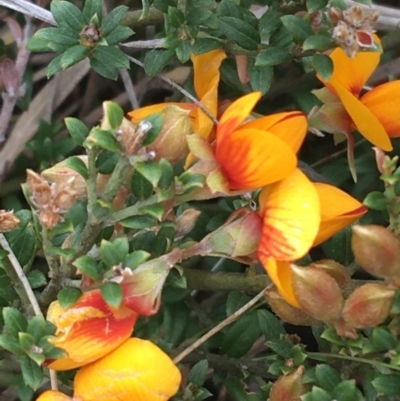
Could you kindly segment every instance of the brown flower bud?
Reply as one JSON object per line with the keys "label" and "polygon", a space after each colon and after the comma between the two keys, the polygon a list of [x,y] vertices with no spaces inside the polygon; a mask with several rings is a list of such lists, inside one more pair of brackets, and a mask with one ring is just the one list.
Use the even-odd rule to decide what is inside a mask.
{"label": "brown flower bud", "polygon": [[6,232],[10,231],[17,226],[20,222],[20,220],[14,215],[13,211],[10,211],[0,210],[0,232]]}
{"label": "brown flower bud", "polygon": [[27,185],[29,193],[31,194],[32,200],[37,206],[44,206],[48,205],[51,201],[52,193],[51,188],[47,181],[46,181],[36,173],[28,168],[27,173]]}
{"label": "brown flower bud", "polygon": [[177,223],[176,238],[181,238],[187,234],[193,229],[195,225],[197,220],[201,213],[200,211],[192,208],[193,209],[189,209],[185,210],[182,214],[177,217],[176,222]]}
{"label": "brown flower bud", "polygon": [[302,309],[313,317],[324,322],[331,324],[340,317],[343,304],[343,299],[340,288],[335,279],[325,272],[314,267],[308,267],[304,268],[292,265],[293,275],[293,287],[295,295]]}
{"label": "brown flower bud", "polygon": [[321,260],[310,264],[310,267],[314,267],[323,271],[328,274],[333,278],[334,278],[337,283],[342,291],[343,291],[346,286],[349,282],[351,278],[349,274],[343,265],[332,260],[327,259],[325,260]]}
{"label": "brown flower bud", "polygon": [[175,164],[187,156],[188,152],[188,146],[186,136],[192,134],[193,132],[192,124],[189,116],[189,112],[175,105],[171,105],[164,108],[162,114],[164,118],[162,130],[154,142],[148,146],[148,151],[154,151],[156,160],[163,158],[167,160],[172,164]]}
{"label": "brown flower bud", "polygon": [[269,401],[300,401],[302,395],[306,393],[307,388],[302,382],[302,377],[305,371],[305,366],[300,366],[297,370],[287,375],[279,377],[272,387],[270,392]]}
{"label": "brown flower bud", "polygon": [[54,198],[54,205],[56,209],[57,210],[61,213],[66,213],[72,206],[75,202],[77,198],[77,193],[72,189],[68,189],[70,188],[66,187],[58,191]]}
{"label": "brown flower bud", "polygon": [[380,277],[389,278],[393,278],[399,275],[400,271],[400,241],[387,229],[383,227],[375,225],[368,225],[362,226],[358,225],[353,227],[352,247],[356,260],[367,272]]}
{"label": "brown flower bud", "polygon": [[322,323],[309,315],[304,311],[293,306],[284,300],[276,288],[277,287],[273,287],[267,289],[264,294],[273,311],[284,321],[294,325],[313,326],[319,325]]}
{"label": "brown flower bud", "polygon": [[395,294],[395,291],[381,284],[375,283],[368,283],[356,289],[345,302],[342,314],[343,319],[349,324],[354,327],[359,328],[375,327],[385,321],[389,314],[392,306]]}
{"label": "brown flower bud", "polygon": [[334,324],[337,334],[343,338],[356,339],[358,338],[358,334],[356,329],[348,324],[343,318],[341,318],[336,322]]}
{"label": "brown flower bud", "polygon": [[40,222],[45,228],[50,229],[54,228],[61,220],[61,216],[57,213],[56,213],[51,210],[43,210],[38,213],[38,215]]}

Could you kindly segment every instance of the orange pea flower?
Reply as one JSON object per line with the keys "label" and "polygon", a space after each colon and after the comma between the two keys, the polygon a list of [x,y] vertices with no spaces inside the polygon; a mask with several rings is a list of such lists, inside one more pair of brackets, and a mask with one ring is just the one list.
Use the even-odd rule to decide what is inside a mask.
{"label": "orange pea flower", "polygon": [[56,335],[51,341],[53,345],[62,349],[67,353],[66,357],[47,362],[47,367],[56,370],[67,370],[82,366],[98,359],[109,353],[123,343],[131,336],[138,314],[124,306],[117,309],[110,307],[103,299],[99,290],[93,290],[83,294],[77,302],[68,308],[62,308],[58,301],[54,301],[50,306],[47,317],[57,328]]}
{"label": "orange pea flower", "polygon": [[[378,65],[382,51],[360,52],[353,58],[349,58],[341,48],[337,48],[330,55],[334,67],[332,77],[327,81],[319,78],[339,99],[349,116],[351,123],[351,128],[355,128],[368,140],[376,146],[386,151],[392,150],[390,138],[400,136],[400,104],[397,99],[400,88],[400,80],[384,83],[361,95],[363,87]],[[318,98],[321,92],[315,91]]]}
{"label": "orange pea flower", "polygon": [[263,227],[261,240],[258,249],[258,256],[269,276],[284,299],[293,306],[299,307],[292,285],[292,275],[291,262],[301,258],[306,255],[310,248],[321,243],[348,225],[356,221],[367,211],[366,207],[350,196],[337,188],[326,184],[318,183],[311,183],[299,169],[279,182],[266,187],[261,192],[259,200],[260,204],[260,212],[263,219]]}

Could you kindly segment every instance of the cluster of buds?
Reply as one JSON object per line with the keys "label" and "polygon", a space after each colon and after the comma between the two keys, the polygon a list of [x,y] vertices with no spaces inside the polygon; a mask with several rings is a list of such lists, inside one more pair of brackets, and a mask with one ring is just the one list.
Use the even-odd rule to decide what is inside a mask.
{"label": "cluster of buds", "polygon": [[50,184],[43,178],[32,170],[27,170],[27,186],[31,201],[37,211],[40,222],[45,228],[50,229],[56,226],[62,219],[62,215],[66,213],[76,201],[77,197],[77,193],[73,188],[72,184],[74,180],[74,177],[59,183],[54,183]]}
{"label": "cluster of buds", "polygon": [[345,299],[351,285],[350,276],[344,266],[332,260],[324,260],[312,264],[307,267],[292,266],[293,278],[293,290],[300,307],[299,309],[287,303],[279,294],[275,288],[271,288],[266,291],[265,295],[272,308],[283,320],[296,325],[316,325],[324,323],[335,327],[337,332],[340,336],[354,339],[358,337],[357,329],[374,327],[384,322],[389,315],[394,301],[395,291],[386,283],[368,283],[357,288]]}
{"label": "cluster of buds", "polygon": [[379,15],[377,11],[371,11],[363,9],[360,5],[355,5],[347,10],[343,11],[337,8],[331,8],[328,13],[329,18],[333,27],[332,38],[344,50],[348,57],[353,58],[360,49],[374,47],[374,41],[373,37],[374,27]]}
{"label": "cluster of buds", "polygon": [[20,220],[14,215],[13,211],[9,211],[3,210],[0,209],[0,232],[6,232],[10,231],[16,227],[20,222]]}

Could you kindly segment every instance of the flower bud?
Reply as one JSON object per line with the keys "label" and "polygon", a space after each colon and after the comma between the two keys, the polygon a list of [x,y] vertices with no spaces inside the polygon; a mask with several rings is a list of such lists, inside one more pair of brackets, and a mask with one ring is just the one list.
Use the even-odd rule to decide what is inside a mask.
{"label": "flower bud", "polygon": [[356,289],[345,302],[342,314],[344,320],[353,327],[360,328],[374,327],[385,321],[389,314],[392,306],[395,294],[395,291],[381,284],[375,283],[368,283]]}
{"label": "flower bud", "polygon": [[0,208],[0,232],[6,232],[10,231],[16,227],[20,222],[20,220],[14,215],[13,211],[9,211],[1,210]]}
{"label": "flower bud", "polygon": [[37,399],[37,401],[72,401],[74,400],[70,397],[58,391],[54,390],[48,390],[44,392]]}
{"label": "flower bud", "polygon": [[314,267],[323,271],[328,274],[333,278],[334,278],[337,283],[342,291],[343,291],[351,279],[349,274],[343,265],[332,260],[327,259],[325,260],[318,261],[310,264],[310,267]]}
{"label": "flower bud", "polygon": [[314,267],[310,267],[302,268],[292,264],[293,276],[293,287],[295,295],[302,309],[313,317],[317,319],[331,324],[340,317],[343,304],[343,299],[340,288],[335,279],[325,272]]}
{"label": "flower bud", "polygon": [[177,227],[176,234],[176,238],[181,238],[190,232],[194,227],[199,216],[200,216],[201,212],[198,210],[192,208],[186,210],[176,218]]}
{"label": "flower bud", "polygon": [[47,181],[45,181],[42,177],[32,170],[28,169],[27,172],[27,184],[28,190],[30,194],[35,205],[40,206],[47,206],[51,201],[52,193],[51,188]]}
{"label": "flower bud", "polygon": [[154,151],[156,155],[156,160],[164,159],[168,160],[171,164],[175,164],[187,156],[188,150],[188,146],[186,136],[193,133],[192,123],[188,111],[174,105],[166,106],[161,113],[164,117],[162,130],[154,142],[148,146],[148,151]]}
{"label": "flower bud", "polygon": [[400,274],[400,241],[386,228],[376,225],[368,225],[362,226],[358,225],[353,227],[352,248],[357,262],[368,272],[374,275],[385,278],[394,278]]}
{"label": "flower bud", "polygon": [[302,395],[306,393],[307,389],[305,385],[302,382],[302,377],[305,371],[305,367],[300,365],[297,370],[287,375],[279,377],[272,387],[270,393],[269,397],[269,401],[300,401]]}
{"label": "flower bud", "polygon": [[309,315],[304,311],[293,306],[286,302],[280,294],[275,287],[266,289],[264,295],[272,309],[281,319],[293,325],[312,326],[320,325],[322,323]]}

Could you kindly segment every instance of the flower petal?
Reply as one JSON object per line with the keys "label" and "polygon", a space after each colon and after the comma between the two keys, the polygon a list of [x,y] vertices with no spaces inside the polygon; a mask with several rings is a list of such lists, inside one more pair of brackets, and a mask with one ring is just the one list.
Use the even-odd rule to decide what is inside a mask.
{"label": "flower petal", "polygon": [[177,392],[181,379],[181,374],[168,356],[159,348],[149,341],[136,338],[131,338],[118,348],[103,358],[79,370],[74,381],[74,398],[85,401],[167,401]]}
{"label": "flower petal", "polygon": [[295,168],[297,160],[295,155],[289,147],[280,139],[271,133],[251,128],[244,128],[235,131],[217,141],[215,156],[228,180],[231,189],[254,189],[277,181],[289,175]]}
{"label": "flower petal", "polygon": [[369,141],[376,146],[386,151],[390,151],[393,149],[388,135],[383,125],[373,113],[350,92],[338,83],[332,83],[332,85],[343,104],[353,121],[358,131]]}
{"label": "flower petal", "polygon": [[353,223],[363,216],[367,211],[368,209],[357,200],[346,193],[335,187],[324,183],[313,183],[316,189],[320,200],[321,210],[321,222],[319,231],[313,245],[313,247],[323,242],[347,226]]}
{"label": "flower petal", "polygon": [[335,84],[339,84],[354,95],[358,96],[363,87],[378,65],[379,63],[382,52],[380,51],[358,52],[356,56],[353,58],[348,57],[342,49],[338,47],[330,54],[330,58],[332,59],[334,67],[333,73],[329,81],[324,81],[319,75],[318,77],[323,83],[329,87]]}
{"label": "flower petal", "polygon": [[280,294],[284,300],[293,306],[300,308],[299,304],[294,294],[293,285],[292,286],[293,278],[293,273],[289,262],[285,261],[278,261],[273,258],[267,258],[259,258],[264,267],[268,275],[277,288]]}
{"label": "flower petal", "polygon": [[217,128],[217,143],[235,131],[248,117],[250,113],[253,109],[261,97],[261,92],[253,92],[238,99],[228,106],[229,107],[225,110],[220,119]]}
{"label": "flower petal", "polygon": [[304,256],[310,248],[316,236],[320,222],[320,210],[318,194],[314,186],[300,170],[296,169],[293,173],[284,179],[274,184],[265,187],[261,192],[259,200],[260,206],[260,211],[263,218],[263,224],[262,237],[258,249],[258,255],[261,260],[270,257],[280,260],[289,261],[298,259]]}
{"label": "flower petal", "polygon": [[362,96],[361,101],[377,118],[383,126],[390,137],[400,137],[400,103],[398,99],[400,91],[400,79],[377,86],[373,89]]}
{"label": "flower petal", "polygon": [[103,299],[99,290],[94,290],[83,294],[79,300],[68,309],[63,309],[56,300],[49,308],[47,319],[57,326],[56,337],[50,340],[52,344],[65,350],[68,357],[54,360],[47,363],[48,368],[56,370],[69,370],[90,363],[102,357],[120,345],[130,337],[137,318],[137,313],[123,306],[118,309],[110,308]]}
{"label": "flower petal", "polygon": [[254,128],[261,130],[267,131],[278,137],[290,147],[294,153],[297,153],[306,136],[308,124],[307,123],[307,118],[305,114],[299,111],[277,113],[256,119],[245,124],[241,129]]}
{"label": "flower petal", "polygon": [[52,390],[48,390],[44,392],[37,398],[37,400],[35,401],[72,401],[74,400],[70,397],[58,391]]}

